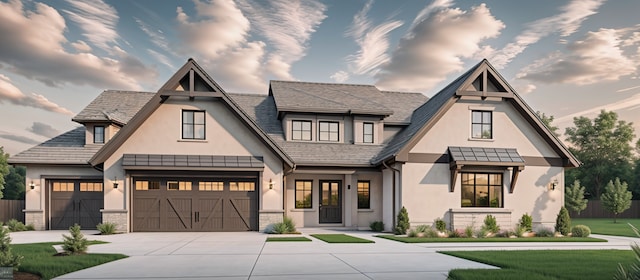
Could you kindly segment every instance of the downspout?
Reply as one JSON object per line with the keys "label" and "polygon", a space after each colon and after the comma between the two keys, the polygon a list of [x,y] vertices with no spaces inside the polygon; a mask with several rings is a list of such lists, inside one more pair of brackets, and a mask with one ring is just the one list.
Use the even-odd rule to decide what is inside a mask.
{"label": "downspout", "polygon": [[385,162],[387,161],[382,161],[383,165],[386,169],[387,168],[392,170],[392,217],[392,229],[393,229],[396,223],[396,173],[397,171],[399,175],[400,170],[390,166]]}

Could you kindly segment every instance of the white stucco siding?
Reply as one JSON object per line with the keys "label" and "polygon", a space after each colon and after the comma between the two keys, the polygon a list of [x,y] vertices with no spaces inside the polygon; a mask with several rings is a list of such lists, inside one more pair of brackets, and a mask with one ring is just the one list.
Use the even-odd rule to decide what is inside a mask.
{"label": "white stucco siding", "polygon": [[[516,148],[521,156],[544,157],[559,157],[549,145],[511,104],[505,101],[488,101],[458,100],[409,152],[411,153],[446,153],[448,146],[507,148]],[[485,110],[493,112],[493,139],[487,140],[471,139],[471,110]]]}
{"label": "white stucco siding", "polygon": [[[505,192],[504,200],[504,208],[513,209],[512,217],[514,225],[517,223],[523,214],[527,213],[533,217],[534,227],[542,225],[548,228],[553,228],[557,214],[564,203],[564,194],[562,186],[564,186],[564,173],[562,167],[547,167],[529,166],[520,172],[515,190],[512,194]],[[557,179],[558,185],[554,190],[550,190],[549,184]]]}
{"label": "white stucco siding", "polygon": [[[219,101],[211,100],[201,100],[190,101],[186,99],[171,98],[163,104],[105,161],[105,185],[111,185],[116,177],[121,185],[128,184],[123,179],[125,175],[121,162],[122,155],[126,153],[133,154],[170,154],[195,155],[258,156],[262,156],[265,164],[262,176],[263,182],[258,182],[262,187],[259,194],[260,210],[282,210],[282,182],[283,164],[280,158],[273,153],[232,111]],[[205,110],[206,135],[204,140],[182,140],[182,110]],[[127,209],[130,194],[123,192],[124,188],[115,190],[106,188],[105,197],[105,209]],[[269,179],[273,185],[273,189],[269,189]]]}
{"label": "white stucco siding", "polygon": [[448,212],[450,208],[456,208],[460,207],[460,188],[456,188],[455,192],[449,192],[449,171],[448,164],[408,163],[403,166],[401,207],[403,206],[407,209],[412,227],[423,224],[432,225],[435,219],[440,218],[446,220],[448,219]]}

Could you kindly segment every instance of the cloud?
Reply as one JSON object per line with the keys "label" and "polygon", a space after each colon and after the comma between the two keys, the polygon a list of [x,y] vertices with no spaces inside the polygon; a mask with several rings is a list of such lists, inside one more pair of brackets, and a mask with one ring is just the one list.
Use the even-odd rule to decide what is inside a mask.
{"label": "cloud", "polygon": [[612,111],[617,111],[636,108],[640,105],[640,92],[628,98],[622,100],[599,106],[578,112],[568,115],[556,118],[556,122],[559,123],[569,122],[573,121],[573,118],[582,116],[600,114],[601,110]]}
{"label": "cloud", "polygon": [[532,92],[537,88],[535,85],[531,84],[523,84],[525,85],[520,84],[519,85],[515,85],[516,90],[519,94],[523,95],[528,94]]}
{"label": "cloud", "polygon": [[79,52],[83,52],[88,53],[92,51],[92,48],[85,42],[81,40],[79,40],[70,44]]}
{"label": "cloud", "polygon": [[218,71],[214,70],[215,76],[221,80],[230,82],[230,86],[233,90],[258,89],[266,90],[265,85],[266,81],[262,78],[261,59],[264,55],[265,44],[262,42],[250,42],[243,48],[237,48],[217,60],[213,65],[213,69],[224,69],[224,71]]}
{"label": "cloud", "polygon": [[338,71],[329,77],[338,83],[343,83],[349,79],[349,73],[345,71]]}
{"label": "cloud", "polygon": [[115,9],[101,0],[67,0],[72,9],[63,11],[69,15],[70,19],[75,22],[84,33],[83,34],[93,45],[107,51],[110,49],[110,44],[117,44],[116,40],[119,38],[116,27],[119,17]]}
{"label": "cloud", "polygon": [[47,124],[39,122],[33,122],[32,126],[29,128],[27,128],[27,131],[29,131],[35,134],[50,138],[57,136],[60,132],[51,126]]}
{"label": "cloud", "polygon": [[169,68],[171,69],[175,69],[176,67],[170,62],[169,58],[162,54],[155,51],[151,49],[149,49],[147,50],[150,55],[159,62],[165,65]]}
{"label": "cloud", "polygon": [[[64,18],[54,8],[42,3],[33,3],[33,10],[25,10],[20,0],[13,0],[6,3],[0,1],[0,37],[4,41],[0,45],[0,63],[8,70],[26,77],[40,81],[50,86],[60,86],[67,83],[78,85],[88,85],[101,88],[110,88],[142,90],[141,82],[149,82],[150,78],[157,75],[155,70],[145,67],[138,74],[131,76],[122,70],[130,69],[130,61],[122,63],[117,57],[100,57],[87,52],[75,53],[67,52],[64,47],[69,43],[63,34],[67,28]],[[76,42],[75,48],[80,45]]]}
{"label": "cloud", "polygon": [[358,75],[367,74],[375,74],[380,66],[390,60],[387,52],[389,48],[389,42],[388,35],[390,32],[403,25],[403,21],[391,20],[382,23],[374,27],[367,15],[374,1],[370,0],[365,5],[362,10],[357,13],[354,17],[351,27],[347,30],[346,35],[353,38],[360,48],[357,53],[346,57],[349,64],[349,68],[351,72]]}
{"label": "cloud", "polygon": [[561,13],[556,15],[538,20],[530,23],[523,33],[517,36],[514,42],[508,44],[503,48],[495,53],[490,59],[493,66],[499,69],[503,68],[512,60],[526,49],[530,45],[536,43],[541,39],[551,34],[558,33],[562,37],[566,37],[574,33],[589,16],[596,14],[598,9],[606,0],[573,0],[568,4],[560,8]]}
{"label": "cloud", "polygon": [[401,40],[398,46],[392,54],[390,61],[382,66],[381,71],[375,75],[377,86],[389,90],[421,91],[430,89],[438,83],[444,80],[448,74],[463,70],[462,58],[468,58],[485,49],[481,44],[484,40],[498,36],[505,25],[494,17],[485,4],[473,7],[468,11],[448,7],[450,1],[441,1],[440,4],[445,6],[429,6],[419,13],[419,17],[414,22],[413,26]]}
{"label": "cloud", "polygon": [[4,132],[0,131],[0,138],[2,138],[13,141],[26,144],[33,145],[39,144],[40,142],[30,138],[23,136],[11,134]]}
{"label": "cloud", "polygon": [[636,71],[638,65],[634,56],[626,56],[621,46],[622,38],[626,33],[613,29],[601,29],[595,32],[589,32],[582,40],[576,41],[567,45],[567,53],[555,52],[547,57],[536,61],[532,64],[524,68],[517,74],[517,78],[544,83],[561,83],[583,85],[596,83],[604,81],[615,81],[624,76],[632,74]]}
{"label": "cloud", "polygon": [[9,102],[13,104],[41,109],[52,112],[73,116],[73,112],[50,101],[44,96],[33,93],[30,95],[25,94],[11,83],[10,79],[0,73],[0,103]]}

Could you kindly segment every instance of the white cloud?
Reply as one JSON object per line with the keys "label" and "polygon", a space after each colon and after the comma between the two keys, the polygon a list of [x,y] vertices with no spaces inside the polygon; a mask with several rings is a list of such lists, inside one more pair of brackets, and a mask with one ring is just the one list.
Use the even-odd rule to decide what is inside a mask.
{"label": "white cloud", "polygon": [[162,54],[155,51],[151,49],[148,49],[149,54],[159,62],[165,65],[170,69],[175,69],[176,67],[170,62],[169,58]]}
{"label": "white cloud", "polygon": [[265,44],[262,42],[251,42],[242,48],[237,48],[230,52],[226,53],[224,57],[219,58],[212,66],[214,77],[229,83],[227,86],[226,82],[223,87],[235,91],[242,91],[248,89],[257,89],[266,90],[266,82],[263,78],[263,74],[261,68],[261,59],[264,55]]}
{"label": "white cloud", "polygon": [[621,37],[625,34],[613,29],[601,29],[595,32],[588,32],[584,39],[571,43],[567,47],[567,53],[555,52],[548,57],[537,61],[521,70],[516,77],[533,81],[547,83],[562,83],[582,85],[591,84],[606,81],[615,81],[621,77],[633,74],[636,70],[638,63],[633,56],[626,56],[621,46]]}
{"label": "white cloud", "polygon": [[484,40],[498,36],[505,25],[495,18],[484,4],[473,7],[468,11],[447,7],[449,1],[442,1],[446,5],[435,7],[429,6],[424,8],[430,12],[420,12],[420,19],[415,21],[413,28],[401,40],[397,49],[393,52],[389,63],[383,65],[381,71],[375,75],[378,87],[390,90],[423,91],[431,88],[444,79],[449,74],[463,69],[462,58],[468,58],[485,49],[481,44]]}
{"label": "white cloud", "polygon": [[142,72],[132,76],[122,70],[130,69],[130,63],[107,57],[101,57],[88,53],[71,53],[66,51],[64,46],[69,43],[64,34],[66,27],[65,20],[54,8],[42,3],[34,3],[34,9],[25,11],[22,3],[18,0],[13,0],[7,3],[0,1],[0,37],[4,41],[0,45],[0,63],[8,70],[26,77],[40,81],[51,86],[58,86],[68,83],[79,85],[89,85],[101,88],[136,89],[142,89],[141,82],[147,82],[149,78],[156,75],[155,70],[144,67],[138,69]]}
{"label": "white cloud", "polygon": [[622,100],[599,106],[578,112],[568,115],[556,118],[556,122],[561,123],[572,122],[574,117],[593,115],[599,114],[602,110],[611,111],[617,111],[636,108],[640,105],[640,92],[628,98]]}
{"label": "white cloud", "polygon": [[33,122],[32,126],[26,130],[29,131],[35,134],[49,138],[55,137],[56,136],[61,133],[58,130],[47,124],[39,122]]}
{"label": "white cloud", "polygon": [[72,116],[74,115],[73,112],[50,101],[44,96],[33,93],[30,95],[25,94],[13,84],[9,78],[1,74],[0,75],[0,103],[9,102],[16,105],[31,107]]}
{"label": "white cloud", "polygon": [[583,22],[590,16],[596,14],[597,9],[602,5],[605,0],[574,0],[560,9],[561,13],[556,15],[538,20],[528,25],[524,32],[516,37],[514,42],[508,44],[500,50],[495,52],[495,55],[490,58],[493,66],[499,69],[503,68],[512,60],[526,49],[530,45],[551,34],[558,33],[561,37],[566,37],[576,32]]}
{"label": "white cloud", "polygon": [[69,16],[83,31],[83,36],[96,47],[109,51],[111,44],[117,44],[116,41],[119,37],[116,27],[119,17],[115,9],[101,0],[67,0],[73,10],[64,10]]}
{"label": "white cloud", "polygon": [[345,71],[338,71],[329,77],[338,83],[343,83],[349,79],[349,73]]}
{"label": "white cloud", "polygon": [[515,87],[515,89],[519,94],[524,95],[528,94],[532,92],[537,88],[535,85],[531,84],[517,84],[513,87]]}
{"label": "white cloud", "polygon": [[79,40],[70,44],[77,50],[75,51],[81,52],[88,53],[92,51],[92,48],[85,42],[81,40]]}

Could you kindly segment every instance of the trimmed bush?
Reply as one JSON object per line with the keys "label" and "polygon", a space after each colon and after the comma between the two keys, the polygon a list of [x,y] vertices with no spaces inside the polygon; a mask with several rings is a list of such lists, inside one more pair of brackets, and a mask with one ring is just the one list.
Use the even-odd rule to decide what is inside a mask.
{"label": "trimmed bush", "polygon": [[528,215],[528,213],[524,213],[526,214],[523,214],[520,220],[519,227],[521,227],[525,230],[523,231],[531,231],[532,229],[532,216]]}
{"label": "trimmed bush", "polygon": [[375,222],[371,222],[370,225],[371,230],[375,232],[382,232],[384,229],[384,223],[381,221],[373,221]]}
{"label": "trimmed bush", "polygon": [[571,227],[571,221],[570,219],[568,210],[564,207],[562,207],[559,212],[557,216],[555,228],[556,232],[560,232],[561,234],[566,236],[570,233]]}
{"label": "trimmed bush", "polygon": [[495,217],[491,215],[487,215],[484,220],[484,224],[482,228],[482,230],[487,231],[485,232],[495,233],[499,232],[500,228],[497,224],[497,221]]}
{"label": "trimmed bush", "polygon": [[397,224],[394,230],[395,234],[398,235],[402,235],[407,234],[407,231],[410,227],[410,225],[408,213],[405,207],[403,206],[397,216]]}
{"label": "trimmed bush", "polygon": [[270,232],[270,233],[279,234],[297,233],[296,229],[295,224],[291,218],[285,216],[283,219],[283,222],[274,224]]}
{"label": "trimmed bush", "polygon": [[536,232],[536,236],[539,237],[552,237],[554,236],[554,232],[550,229],[545,227],[540,227]]}
{"label": "trimmed bush", "polygon": [[446,222],[443,220],[439,218],[435,220],[435,228],[440,232],[445,232],[446,230]]}
{"label": "trimmed bush", "polygon": [[518,225],[515,230],[514,233],[517,237],[523,237],[525,232],[527,232],[527,229],[521,225]]}
{"label": "trimmed bush", "polygon": [[101,223],[97,225],[97,229],[100,231],[101,235],[110,235],[115,233],[116,231],[116,224],[114,223],[107,222],[105,223]]}
{"label": "trimmed bush", "polygon": [[62,247],[65,252],[70,255],[74,255],[85,254],[87,250],[88,246],[88,241],[81,232],[81,227],[77,224],[75,224],[69,228],[70,236],[66,235],[63,235],[63,245]]}
{"label": "trimmed bush", "polygon": [[21,222],[15,219],[10,219],[6,224],[6,225],[9,229],[11,232],[26,231],[27,229],[27,227]]}
{"label": "trimmed bush", "polygon": [[577,225],[573,227],[571,231],[572,235],[572,237],[587,237],[589,236],[591,232],[589,227],[585,225]]}

